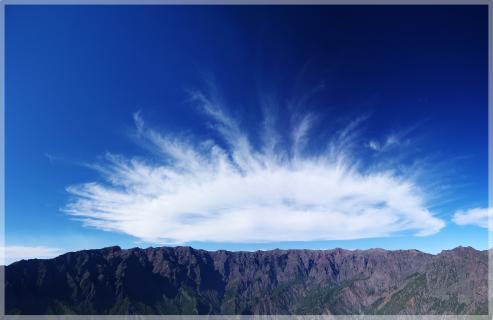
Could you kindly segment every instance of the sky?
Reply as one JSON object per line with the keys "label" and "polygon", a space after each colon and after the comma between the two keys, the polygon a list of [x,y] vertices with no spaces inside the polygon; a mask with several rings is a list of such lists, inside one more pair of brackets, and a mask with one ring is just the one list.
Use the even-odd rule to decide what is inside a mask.
{"label": "sky", "polygon": [[6,131],[6,263],[25,258],[45,258],[69,251],[118,245],[124,248],[186,245],[211,250],[263,250],[279,248],[415,249],[435,253],[461,245],[484,249],[488,248],[487,195],[487,6],[65,6],[7,6],[5,15]]}

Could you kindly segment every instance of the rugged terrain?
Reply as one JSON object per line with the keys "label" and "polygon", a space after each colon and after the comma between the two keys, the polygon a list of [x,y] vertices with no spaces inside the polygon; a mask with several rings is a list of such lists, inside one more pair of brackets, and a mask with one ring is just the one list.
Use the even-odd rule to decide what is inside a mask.
{"label": "rugged terrain", "polygon": [[280,250],[249,252],[207,251],[184,247],[136,248],[125,250],[115,247],[67,253],[55,258],[43,260],[37,259],[16,262],[6,267],[6,313],[11,314],[274,314],[487,314],[487,251],[478,251],[469,247],[460,247],[433,255],[413,250],[390,251],[379,249],[349,251],[341,249],[325,250]]}

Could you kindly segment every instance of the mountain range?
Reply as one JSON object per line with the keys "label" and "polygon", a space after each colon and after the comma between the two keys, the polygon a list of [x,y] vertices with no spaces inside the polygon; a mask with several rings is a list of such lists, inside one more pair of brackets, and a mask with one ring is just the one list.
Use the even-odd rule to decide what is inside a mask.
{"label": "mountain range", "polygon": [[5,267],[6,295],[6,314],[13,314],[235,314],[405,314],[409,315],[440,314],[488,314],[488,252],[466,247],[445,250],[435,255],[413,250],[390,251],[381,249],[355,250],[334,249],[330,250],[277,250],[251,252],[207,251],[185,247],[131,248],[110,247],[106,248],[66,253],[55,258],[22,260]]}

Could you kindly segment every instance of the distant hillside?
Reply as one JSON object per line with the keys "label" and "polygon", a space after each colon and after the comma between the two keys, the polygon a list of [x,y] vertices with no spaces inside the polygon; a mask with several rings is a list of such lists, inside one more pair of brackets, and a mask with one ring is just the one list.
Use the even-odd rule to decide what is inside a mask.
{"label": "distant hillside", "polygon": [[123,250],[118,247],[67,253],[53,259],[19,261],[6,267],[6,313],[11,314],[274,314],[487,314],[487,252],[461,247],[432,255],[413,250],[393,251],[378,249],[349,251],[340,249],[328,250],[280,250],[249,252],[207,251],[184,247],[138,248]]}

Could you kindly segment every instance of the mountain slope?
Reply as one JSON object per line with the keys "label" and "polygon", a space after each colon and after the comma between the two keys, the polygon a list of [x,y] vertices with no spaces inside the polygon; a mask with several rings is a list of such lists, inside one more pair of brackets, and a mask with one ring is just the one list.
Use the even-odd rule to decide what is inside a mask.
{"label": "mountain slope", "polygon": [[280,250],[249,252],[207,251],[184,247],[138,248],[123,250],[117,246],[96,250],[87,250],[68,253],[53,259],[19,261],[6,267],[6,313],[11,314],[274,314],[487,314],[487,252],[461,247],[432,255],[413,250],[393,251],[378,249],[349,251],[340,249],[328,250]]}

